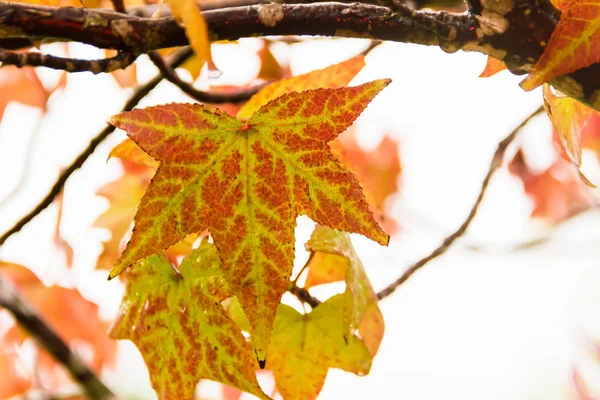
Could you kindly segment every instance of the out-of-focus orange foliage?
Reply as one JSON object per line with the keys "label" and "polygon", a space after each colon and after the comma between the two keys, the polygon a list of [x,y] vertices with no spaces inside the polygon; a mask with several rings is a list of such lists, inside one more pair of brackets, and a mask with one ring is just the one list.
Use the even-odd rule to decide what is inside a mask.
{"label": "out-of-focus orange foliage", "polygon": [[527,164],[523,153],[520,149],[509,165],[509,171],[523,182],[525,192],[533,201],[532,217],[545,219],[552,223],[557,223],[591,207],[595,202],[589,189],[580,179],[577,169],[569,162],[560,157],[553,164],[542,172],[532,171]]}
{"label": "out-of-focus orange foliage", "polygon": [[20,69],[13,66],[0,67],[0,120],[2,119],[5,109],[10,102],[15,101],[30,106],[45,109],[49,94],[44,87],[37,74],[33,68],[26,67]]}
{"label": "out-of-focus orange foliage", "polygon": [[292,75],[289,66],[290,65],[282,66],[272,53],[270,47],[270,41],[266,39],[263,39],[263,47],[257,52],[261,62],[261,66],[257,78],[269,81],[278,80],[290,77]]}
{"label": "out-of-focus orange foliage", "polygon": [[132,162],[122,160],[124,171],[123,176],[117,180],[107,184],[98,190],[97,195],[107,198],[110,202],[109,207],[96,221],[94,226],[107,229],[111,232],[111,237],[107,242],[103,243],[103,250],[99,257],[96,268],[101,269],[110,269],[118,258],[121,252],[120,245],[122,239],[128,231],[142,196],[150,180],[154,173],[153,169],[138,165]]}
{"label": "out-of-focus orange foliage", "polygon": [[15,350],[13,345],[6,343],[0,336],[0,370],[2,374],[2,378],[0,381],[0,398],[5,399],[25,393],[32,386],[32,382],[20,362],[19,357]]}
{"label": "out-of-focus orange foliage", "polygon": [[[21,265],[4,262],[0,262],[0,274],[16,288],[28,303],[60,337],[75,349],[79,346],[84,346],[84,350],[81,355],[95,371],[100,372],[103,367],[113,365],[116,353],[116,343],[108,338],[106,333],[108,326],[99,319],[97,305],[83,298],[78,290],[55,286],[45,286],[34,273]],[[48,354],[42,351],[38,356],[35,367],[35,372],[41,383],[49,389],[59,388],[67,382],[67,378],[62,368],[56,368],[56,363]],[[4,350],[21,345],[30,336],[16,324],[7,330],[1,341]],[[4,375],[0,383],[0,393],[18,388],[25,391],[29,386],[31,377],[15,377],[15,380],[7,380]],[[0,363],[4,363],[3,357],[7,354],[0,351]],[[17,361],[18,357],[9,355],[13,360]],[[13,365],[11,371],[17,371]]]}
{"label": "out-of-focus orange foliage", "polygon": [[376,149],[369,151],[362,149],[356,140],[354,129],[349,129],[338,137],[337,141],[330,143],[335,155],[356,175],[364,191],[367,199],[377,220],[389,234],[394,233],[397,229],[396,221],[385,215],[385,204],[388,197],[398,191],[398,182],[402,170],[399,157],[399,143],[395,140],[386,135]]}

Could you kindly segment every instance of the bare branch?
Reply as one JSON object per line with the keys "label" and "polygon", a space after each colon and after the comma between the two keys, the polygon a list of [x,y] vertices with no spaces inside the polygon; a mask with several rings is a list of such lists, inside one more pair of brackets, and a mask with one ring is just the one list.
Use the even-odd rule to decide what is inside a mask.
{"label": "bare branch", "polygon": [[53,69],[62,70],[69,72],[92,72],[93,74],[106,73],[125,68],[134,62],[137,56],[132,53],[120,51],[116,56],[109,58],[98,60],[86,60],[58,57],[35,52],[19,53],[0,49],[0,61],[3,65],[13,65],[19,68],[26,66],[38,67],[41,66]]}
{"label": "bare branch", "polygon": [[73,353],[69,347],[26,303],[20,296],[10,283],[0,276],[0,307],[6,308],[14,317],[19,325],[29,333],[54,359],[65,367],[69,372],[75,381],[80,385],[87,396],[93,400],[102,400],[115,399],[114,395],[84,363],[77,354]]}
{"label": "bare branch", "polygon": [[294,282],[293,285],[288,291],[295,296],[301,301],[309,305],[314,309],[322,302],[315,298],[305,289],[297,286]]}
{"label": "bare branch", "polygon": [[[348,4],[337,3],[285,4],[268,3],[248,6],[212,10],[203,12],[213,40],[236,40],[240,38],[273,35],[313,35],[362,38],[369,37],[375,39],[431,45],[451,43],[460,49],[478,40],[475,29],[478,25],[477,19],[465,14],[418,11],[403,8],[401,13],[388,8],[358,3]],[[161,48],[187,45],[188,41],[183,28],[172,18],[141,18],[99,9],[71,8],[59,8],[17,3],[0,3],[0,27],[4,28],[0,39],[12,37],[45,38],[50,36],[56,40],[76,41],[102,48],[112,48],[141,54]]]}
{"label": "bare branch", "polygon": [[[78,156],[62,173],[49,191],[36,207],[23,217],[11,228],[0,237],[0,247],[4,244],[9,237],[18,232],[36,216],[49,206],[55,198],[62,190],[67,180],[76,170],[80,168],[83,164],[95,150],[98,145],[111,133],[116,129],[111,125],[107,125],[88,145]],[[164,79],[160,74],[144,85],[139,87],[123,107],[122,111],[130,111],[153,89]],[[186,48],[176,54],[170,64],[171,69],[180,65],[193,54],[192,49]]]}
{"label": "bare branch", "polygon": [[166,65],[159,53],[154,51],[149,53],[148,54],[149,58],[159,70],[165,79],[177,86],[185,93],[196,100],[203,103],[211,103],[215,104],[226,103],[240,103],[247,100],[266,84],[257,85],[253,87],[241,89],[237,91],[229,93],[210,92],[198,90],[188,83],[180,79],[176,72],[171,68]]}
{"label": "bare branch", "polygon": [[416,262],[405,271],[401,276],[388,286],[377,293],[377,297],[380,301],[392,294],[399,286],[405,282],[416,272],[434,259],[444,254],[450,248],[453,243],[465,233],[476,215],[490,182],[491,178],[498,168],[500,168],[503,164],[504,155],[508,147],[523,127],[533,118],[544,110],[542,105],[531,114],[503,140],[499,144],[495,152],[486,175],[482,183],[479,194],[466,219],[457,230],[445,239],[440,246],[433,250],[430,254]]}

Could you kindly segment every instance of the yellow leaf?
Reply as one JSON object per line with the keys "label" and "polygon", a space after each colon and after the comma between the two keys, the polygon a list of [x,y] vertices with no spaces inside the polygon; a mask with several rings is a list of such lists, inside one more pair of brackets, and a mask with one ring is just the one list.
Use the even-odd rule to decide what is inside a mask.
{"label": "yellow leaf", "polygon": [[207,25],[200,9],[194,0],[167,0],[168,4],[175,19],[179,22],[183,23],[187,37],[199,63],[202,65],[207,61],[209,70],[216,71],[218,70],[214,64],[212,58],[210,41],[208,35]]}
{"label": "yellow leaf", "polygon": [[[547,113],[552,122],[554,128],[567,155],[571,161],[577,168],[581,168],[581,158],[582,154],[581,143],[581,136],[582,128],[591,115],[598,112],[591,108],[570,97],[559,97],[553,94],[550,86],[546,84],[543,87],[544,105]],[[589,186],[595,187],[583,174],[579,171],[581,179]]]}
{"label": "yellow leaf", "polygon": [[267,368],[273,371],[277,387],[285,400],[308,400],[315,399],[321,390],[329,368],[337,368],[363,376],[369,372],[373,356],[362,341],[355,335],[344,338],[342,315],[345,300],[343,295],[337,295],[316,307],[311,313],[303,315],[287,305],[280,305],[276,316],[267,362]]}
{"label": "yellow leaf", "polygon": [[152,385],[160,399],[192,399],[197,384],[200,379],[209,379],[236,387],[263,399],[268,399],[257,383],[255,372],[255,364],[250,347],[246,342],[239,328],[227,315],[221,305],[222,301],[231,296],[231,292],[222,274],[216,247],[205,241],[182,262],[179,273],[175,271],[164,255],[155,255],[141,262],[126,275],[126,290],[118,316],[111,329],[110,336],[116,339],[128,339],[134,342],[140,351],[148,368]]}
{"label": "yellow leaf", "polygon": [[[376,354],[384,333],[384,325],[383,316],[379,310],[377,297],[360,260],[353,247],[348,234],[339,230],[317,225],[310,239],[306,244],[306,249],[314,252],[309,264],[309,274],[307,280],[314,274],[319,274],[322,282],[327,284],[327,277],[331,283],[342,278],[346,283],[346,290],[344,294],[344,307],[343,316],[344,336],[348,337],[358,331],[372,355]],[[324,275],[328,271],[332,273],[328,276]],[[345,265],[342,260],[346,261]]]}

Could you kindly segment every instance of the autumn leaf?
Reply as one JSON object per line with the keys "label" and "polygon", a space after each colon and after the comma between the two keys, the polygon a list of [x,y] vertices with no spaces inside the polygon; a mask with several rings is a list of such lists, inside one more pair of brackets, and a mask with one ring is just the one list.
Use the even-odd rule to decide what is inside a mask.
{"label": "autumn leaf", "polygon": [[18,395],[23,395],[26,391],[30,389],[33,383],[31,378],[26,372],[20,362],[18,354],[14,348],[14,346],[6,342],[4,338],[0,336],[0,370],[2,373],[2,380],[0,380],[0,399],[8,399]]}
{"label": "autumn leaf", "polygon": [[[544,85],[543,89],[544,101],[544,106],[563,147],[570,161],[580,170],[581,164],[582,151],[581,144],[581,139],[582,129],[591,115],[598,112],[570,97],[559,97],[553,94],[550,85]],[[588,185],[593,186],[587,178],[580,172],[581,179]]]}
{"label": "autumn leaf", "polygon": [[47,101],[50,96],[39,79],[37,74],[33,68],[29,67],[19,68],[12,66],[3,66],[0,70],[0,120],[2,119],[5,110],[7,106],[11,101],[15,101],[25,105],[39,108],[45,111]]}
{"label": "autumn leaf", "polygon": [[386,134],[375,150],[365,151],[358,143],[353,129],[348,129],[335,140],[330,145],[335,156],[354,173],[361,185],[377,221],[388,233],[393,234],[397,229],[397,224],[395,220],[386,216],[385,206],[387,198],[398,191],[398,182],[401,172],[401,168],[399,156],[399,143]]}
{"label": "autumn leaf", "polygon": [[197,61],[202,65],[206,62],[210,71],[218,71],[212,59],[210,38],[208,36],[208,30],[206,22],[202,13],[195,0],[166,0],[176,21],[184,24],[186,35],[195,54]]}
{"label": "autumn leaf", "polygon": [[292,91],[299,92],[312,89],[327,88],[337,88],[346,86],[361,71],[365,64],[363,55],[358,55],[348,60],[328,67],[323,69],[314,71],[282,80],[267,86],[251,97],[239,111],[236,117],[241,120],[250,118],[254,112],[264,105],[280,96]]}
{"label": "autumn leaf", "polygon": [[531,171],[525,161],[522,151],[519,151],[509,165],[509,172],[519,178],[523,183],[525,192],[533,201],[532,217],[544,219],[553,224],[557,223],[591,207],[594,201],[588,187],[582,183],[576,170],[572,164],[560,158],[548,168],[540,172]]}
{"label": "autumn leaf", "polygon": [[323,386],[329,368],[337,368],[360,375],[366,375],[370,370],[372,355],[357,336],[352,335],[344,339],[344,335],[342,318],[344,305],[344,295],[337,295],[316,307],[312,312],[303,315],[287,305],[281,304],[278,309],[269,350],[269,357],[267,361],[267,368],[273,371],[277,387],[285,400],[308,400],[316,398]]}
{"label": "autumn leaf", "polygon": [[136,145],[132,140],[127,138],[113,148],[109,155],[109,158],[114,157],[142,166],[155,170],[158,168],[159,163]]}
{"label": "autumn leaf", "polygon": [[[97,195],[104,197],[109,201],[109,208],[96,219],[94,226],[106,229],[110,232],[111,236],[109,240],[103,243],[103,250],[98,259],[96,269],[110,269],[114,264],[121,254],[120,243],[125,234],[129,231],[131,223],[136,212],[144,192],[154,173],[155,172],[146,168],[141,168],[134,164],[128,162],[124,162],[125,170],[123,176],[116,180],[105,185],[98,190]],[[140,150],[139,152],[145,154]]]}
{"label": "autumn leaf", "polygon": [[[104,367],[114,364],[116,352],[116,343],[106,336],[106,324],[100,320],[97,305],[83,298],[78,290],[55,286],[45,286],[34,273],[21,265],[4,262],[0,262],[0,275],[16,287],[38,315],[42,315],[44,319],[53,330],[64,340],[72,346],[83,343],[91,350],[87,361],[92,368],[98,372]],[[22,344],[29,335],[16,324],[6,332],[4,339],[5,343]],[[49,355],[42,353],[38,360],[36,368],[41,369],[52,375],[57,364]]]}
{"label": "autumn leaf", "polygon": [[[379,310],[377,297],[362,264],[353,247],[348,234],[334,229],[317,225],[305,247],[308,251],[312,251],[313,255],[308,264],[309,271],[307,279],[316,272],[321,275],[321,283],[335,282],[342,275],[340,257],[346,260],[346,266],[343,277],[346,283],[346,289],[344,295],[343,320],[344,336],[348,337],[355,332],[359,332],[362,339],[372,355],[376,354],[384,333],[384,323],[383,316]],[[324,277],[322,267],[334,273]],[[331,263],[336,263],[337,268],[331,269]],[[318,262],[325,260],[324,265]]]}
{"label": "autumn leaf", "polygon": [[155,255],[142,261],[126,274],[126,290],[118,316],[110,330],[110,337],[117,339],[130,339],[140,351],[148,368],[153,388],[161,399],[192,399],[196,386],[200,379],[208,379],[233,386],[263,399],[268,399],[257,383],[251,350],[239,328],[227,315],[220,303],[232,295],[220,267],[219,257],[214,246],[205,241],[185,258],[177,272],[163,255]]}
{"label": "autumn leaf", "polygon": [[522,81],[520,85],[524,90],[529,91],[558,77],[586,67],[600,61],[600,46],[595,45],[600,39],[600,1],[574,0],[568,6],[565,11],[561,13],[560,19],[550,38],[542,55],[534,66],[526,79]]}
{"label": "autumn leaf", "polygon": [[506,70],[507,68],[504,62],[490,56],[487,56],[486,66],[482,72],[479,76],[481,78],[485,78],[490,77],[494,75],[503,70]]}
{"label": "autumn leaf", "polygon": [[269,81],[277,81],[289,77],[291,73],[289,66],[283,67],[274,56],[270,49],[270,41],[266,39],[263,39],[263,47],[257,52],[261,62],[261,66],[257,78]]}
{"label": "autumn leaf", "polygon": [[295,219],[298,214],[305,214],[320,224],[362,234],[386,246],[390,238],[376,223],[357,181],[332,154],[327,143],[350,125],[374,97],[388,84],[390,80],[379,80],[355,87],[336,89],[321,89],[283,95],[262,107],[245,123],[220,111],[197,104],[174,104],[135,110],[112,117],[111,123],[127,131],[129,136],[146,152],[160,162],[160,166],[142,200],[135,218],[135,228],[130,242],[110,273],[111,279],[139,260],[166,248],[191,233],[209,229],[223,261],[224,274],[243,307],[251,323],[258,359],[264,360],[277,304],[286,289],[293,265]]}
{"label": "autumn leaf", "polygon": [[[237,119],[247,119],[259,108],[278,97],[292,91],[299,92],[311,89],[345,87],[358,74],[365,64],[363,55],[358,55],[346,61],[332,65],[320,70],[316,70],[275,82],[267,86],[254,95],[245,105],[231,104],[219,105],[219,109],[231,115],[237,114]],[[126,139],[113,149],[110,156],[116,157],[155,169],[157,165],[156,161],[144,152],[130,139]],[[220,86],[220,91],[239,90],[241,87],[226,87]]]}

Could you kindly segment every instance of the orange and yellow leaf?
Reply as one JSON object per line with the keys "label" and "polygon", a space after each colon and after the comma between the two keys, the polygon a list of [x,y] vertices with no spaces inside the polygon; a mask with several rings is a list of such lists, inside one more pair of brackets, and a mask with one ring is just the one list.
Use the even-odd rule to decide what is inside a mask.
{"label": "orange and yellow leaf", "polygon": [[263,399],[268,399],[257,383],[255,372],[255,363],[251,350],[239,328],[227,315],[220,303],[232,295],[219,266],[220,261],[215,247],[205,241],[182,262],[178,273],[163,255],[155,255],[144,260],[126,274],[126,290],[118,316],[111,328],[110,337],[117,339],[129,339],[138,347],[148,368],[152,385],[160,399],[192,399],[199,379],[208,379],[233,386]]}
{"label": "orange and yellow leaf", "polygon": [[[544,85],[543,89],[544,101],[544,105],[547,113],[560,140],[560,142],[571,162],[579,169],[581,165],[582,148],[581,147],[581,137],[583,128],[591,115],[598,112],[574,99],[570,97],[559,97],[553,94],[550,85]],[[580,170],[580,175],[583,181],[590,186],[595,186],[583,175]]]}
{"label": "orange and yellow leaf", "polygon": [[207,25],[203,15],[195,0],[166,0],[174,17],[178,22],[182,22],[185,28],[185,32],[188,39],[198,61],[202,65],[207,61],[209,70],[215,70],[217,69],[212,60],[211,43],[209,38]]}
{"label": "orange and yellow leaf", "polygon": [[[355,332],[359,332],[361,337],[372,355],[376,354],[384,333],[384,322],[382,313],[379,309],[377,297],[360,260],[353,247],[348,234],[344,232],[326,227],[317,225],[314,231],[306,245],[306,249],[313,252],[313,258],[309,264],[309,278],[313,269],[319,270],[321,266],[315,262],[314,255],[327,255],[337,261],[341,257],[347,260],[345,274],[346,290],[344,294],[343,321],[345,338]],[[337,269],[328,278],[337,279],[340,275],[341,270]],[[327,262],[324,267],[330,267]]]}
{"label": "orange and yellow leaf", "polygon": [[109,155],[109,158],[114,157],[122,159],[138,165],[148,167],[155,171],[158,167],[159,163],[136,145],[131,139],[127,138],[112,149]]}
{"label": "orange and yellow leaf", "polygon": [[558,77],[586,67],[600,61],[600,48],[598,44],[600,40],[600,2],[595,0],[574,0],[568,6],[566,10],[562,13],[559,21],[551,36],[543,54],[534,66],[527,78],[521,82],[521,86],[524,90],[529,91]]}
{"label": "orange and yellow leaf", "polygon": [[135,227],[130,242],[110,273],[111,279],[138,261],[183,239],[188,233],[199,232],[209,229],[221,256],[225,276],[249,318],[258,359],[265,360],[268,341],[277,306],[287,286],[293,265],[295,219],[298,214],[305,214],[320,224],[362,234],[386,246],[390,238],[376,223],[357,180],[332,154],[327,144],[354,121],[373,98],[388,84],[390,80],[379,80],[355,87],[336,89],[321,89],[283,95],[262,107],[245,123],[220,111],[197,104],[175,104],[146,108],[120,114],[112,118],[111,123],[122,129],[147,153],[160,162],[159,168],[143,198],[135,218]]}

